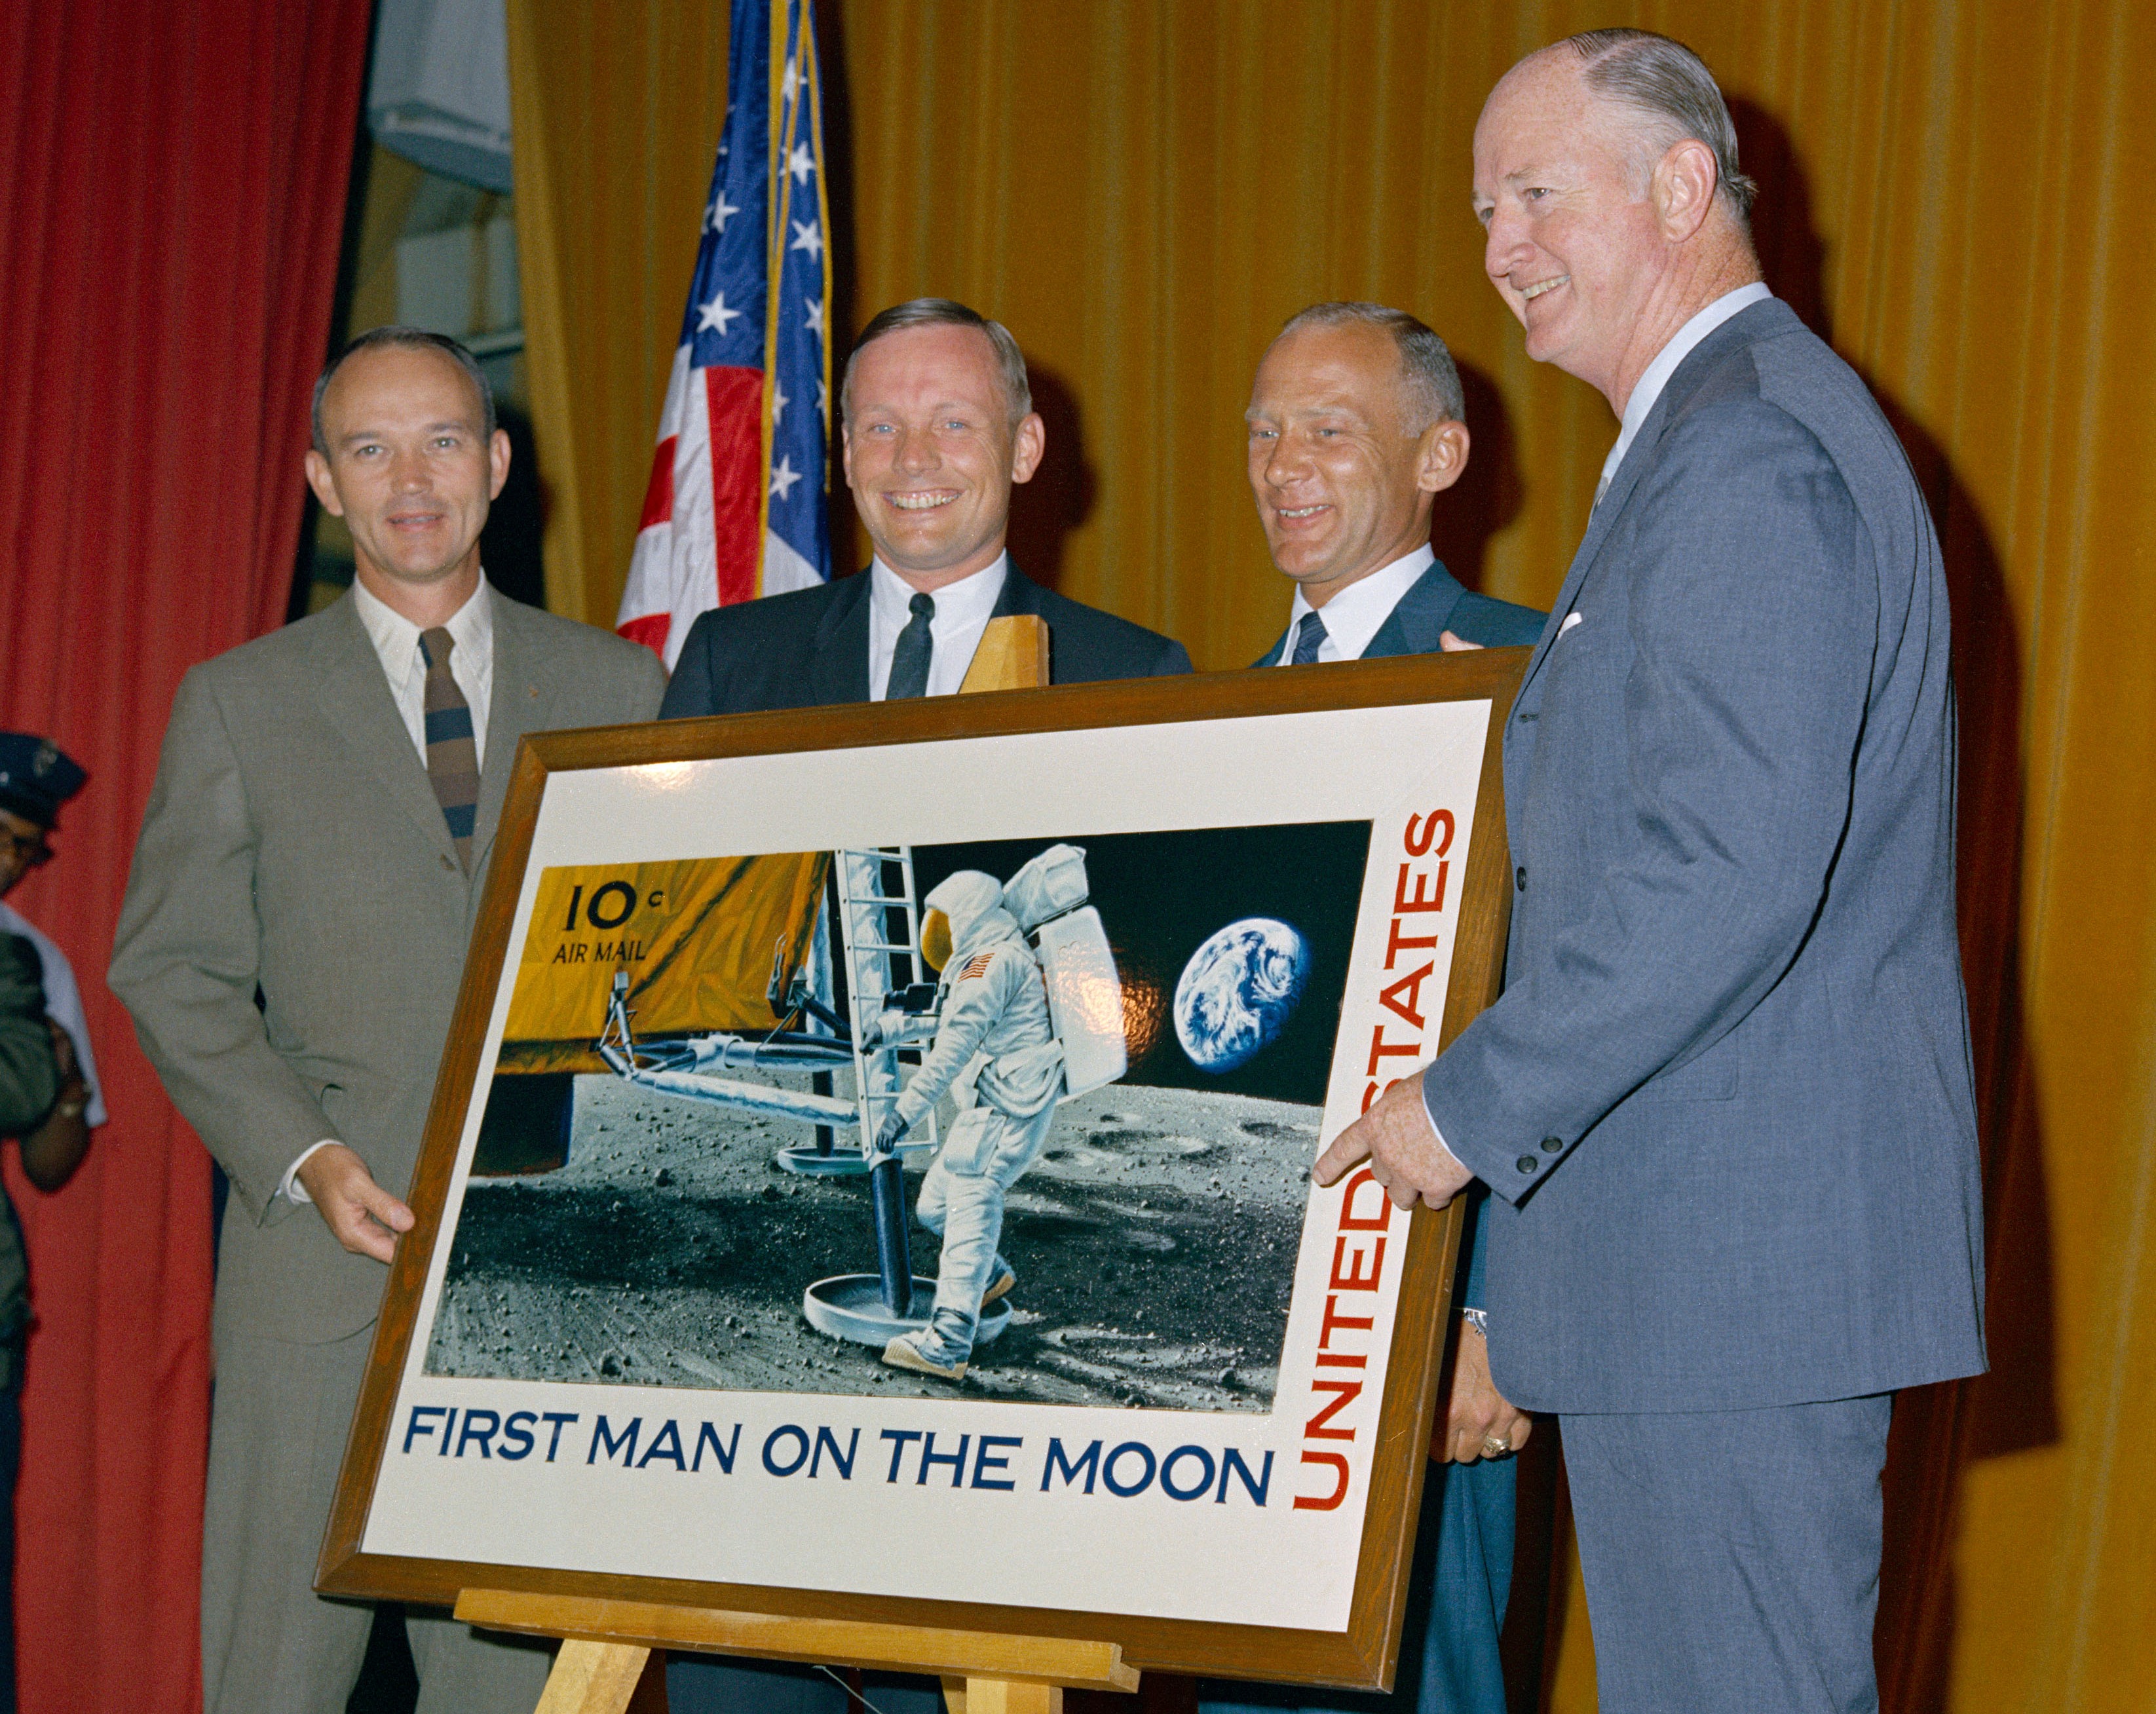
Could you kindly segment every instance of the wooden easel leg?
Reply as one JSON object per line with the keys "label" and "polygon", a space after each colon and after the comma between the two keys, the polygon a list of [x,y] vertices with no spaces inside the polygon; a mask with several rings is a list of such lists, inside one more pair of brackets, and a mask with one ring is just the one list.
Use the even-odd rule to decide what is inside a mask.
{"label": "wooden easel leg", "polygon": [[1064,1692],[1062,1686],[989,1678],[970,1678],[965,1681],[964,1706],[959,1714],[1063,1714]]}
{"label": "wooden easel leg", "polygon": [[648,1647],[569,1639],[562,1643],[535,1714],[626,1714],[652,1651]]}

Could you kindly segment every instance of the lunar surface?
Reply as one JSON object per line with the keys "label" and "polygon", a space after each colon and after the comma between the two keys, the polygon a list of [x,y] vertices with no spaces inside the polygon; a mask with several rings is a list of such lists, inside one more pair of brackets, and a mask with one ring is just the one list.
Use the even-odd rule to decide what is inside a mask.
{"label": "lunar surface", "polygon": [[[426,1362],[433,1374],[819,1393],[952,1395],[953,1384],[886,1368],[876,1350],[820,1335],[801,1316],[801,1293],[814,1280],[875,1270],[874,1236],[865,1180],[795,1177],[775,1165],[776,1149],[808,1140],[806,1127],[660,1096],[608,1076],[579,1077],[570,1162],[559,1171],[520,1179],[472,1181],[465,1195]],[[1317,1139],[1316,1108],[1216,1092],[1114,1085],[1063,1106],[1042,1157],[1009,1193],[1001,1249],[1019,1274],[1010,1327],[976,1352],[958,1391],[1023,1401],[1245,1412],[1270,1409]],[[916,1223],[911,1226],[914,1273],[933,1277],[937,1241]],[[909,1209],[928,1156],[906,1178]]]}
{"label": "lunar surface", "polygon": [[1221,1074],[1245,1065],[1279,1035],[1300,1001],[1309,976],[1312,957],[1305,938],[1292,925],[1276,919],[1251,916],[1229,924],[1214,933],[1193,954],[1178,979],[1173,1005],[1177,1038],[1191,1061],[1204,1070]]}

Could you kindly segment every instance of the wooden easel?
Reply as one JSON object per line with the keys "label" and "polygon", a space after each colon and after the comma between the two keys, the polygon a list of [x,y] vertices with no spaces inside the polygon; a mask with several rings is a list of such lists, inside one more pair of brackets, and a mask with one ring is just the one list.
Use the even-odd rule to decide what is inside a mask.
{"label": "wooden easel", "polygon": [[[475,1588],[463,1591],[454,1610],[458,1619],[484,1628],[560,1638],[562,1645],[536,1714],[629,1714],[634,1702],[663,1708],[663,1691],[639,1696],[655,1650],[716,1653],[838,1666],[906,1671],[940,1676],[951,1714],[1061,1714],[1065,1687],[1132,1691],[1139,1681],[1117,1645],[830,1619],[796,1619],[611,1600]],[[990,620],[961,686],[962,693],[1044,687],[1049,683],[1049,627],[1037,615],[1016,615]]]}
{"label": "wooden easel", "polygon": [[1131,1691],[1138,1686],[1138,1671],[1123,1663],[1120,1645],[831,1619],[798,1619],[572,1597],[467,1588],[454,1609],[457,1619],[484,1628],[562,1638],[562,1645],[536,1714],[628,1714],[654,1650],[717,1653],[754,1658],[927,1674],[941,1677],[951,1714],[1061,1714],[1065,1687]]}

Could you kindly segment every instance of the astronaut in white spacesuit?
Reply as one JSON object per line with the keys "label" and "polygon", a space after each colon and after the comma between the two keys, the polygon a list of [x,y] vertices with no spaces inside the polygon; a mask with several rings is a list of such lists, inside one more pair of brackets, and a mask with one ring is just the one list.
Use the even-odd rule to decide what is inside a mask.
{"label": "astronaut in white spacesuit", "polygon": [[941,1016],[933,1045],[878,1132],[879,1152],[890,1150],[949,1091],[955,1089],[960,1112],[926,1176],[916,1201],[916,1215],[943,1240],[933,1312],[927,1328],[891,1339],[882,1360],[893,1366],[952,1380],[963,1378],[981,1311],[1014,1287],[1015,1274],[998,1252],[1005,1193],[1035,1160],[1050,1130],[1064,1080],[1064,1048],[1054,1032],[1042,967],[1014,916],[1002,906],[1003,885],[985,873],[961,870],[927,893],[923,951],[932,957],[947,928],[949,952],[942,971]]}

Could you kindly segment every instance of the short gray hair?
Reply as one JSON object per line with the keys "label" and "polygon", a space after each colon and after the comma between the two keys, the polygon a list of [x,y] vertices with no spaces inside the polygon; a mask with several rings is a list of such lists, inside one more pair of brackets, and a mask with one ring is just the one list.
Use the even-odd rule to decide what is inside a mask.
{"label": "short gray hair", "polygon": [[1758,187],[1739,170],[1738,140],[1725,100],[1709,68],[1693,50],[1667,37],[1634,28],[1612,28],[1578,33],[1555,45],[1572,48],[1584,62],[1583,78],[1592,94],[1625,105],[1650,121],[1661,135],[1662,151],[1682,140],[1697,140],[1712,149],[1717,161],[1718,187],[1741,224],[1748,224]]}
{"label": "short gray hair", "polygon": [[1395,308],[1370,302],[1332,301],[1309,306],[1287,319],[1277,338],[1311,327],[1329,327],[1353,324],[1376,327],[1390,334],[1399,349],[1403,366],[1402,384],[1410,435],[1419,435],[1437,423],[1465,420],[1466,407],[1463,388],[1453,359],[1443,339],[1418,317]]}
{"label": "short gray hair", "polygon": [[893,305],[878,313],[865,327],[849,355],[843,374],[839,403],[842,422],[851,422],[851,387],[855,365],[863,350],[879,338],[906,329],[934,326],[953,326],[973,328],[983,333],[993,347],[1009,406],[1009,420],[1014,428],[1033,411],[1025,359],[1013,336],[999,323],[953,300],[922,296]]}
{"label": "short gray hair", "polygon": [[480,401],[483,422],[482,441],[490,443],[496,424],[495,406],[490,384],[475,356],[459,341],[447,336],[414,326],[398,325],[377,328],[360,335],[327,363],[315,384],[311,410],[311,433],[313,449],[326,459],[330,455],[323,422],[323,403],[329,384],[343,365],[361,352],[380,347],[437,350],[449,357],[465,372]]}

